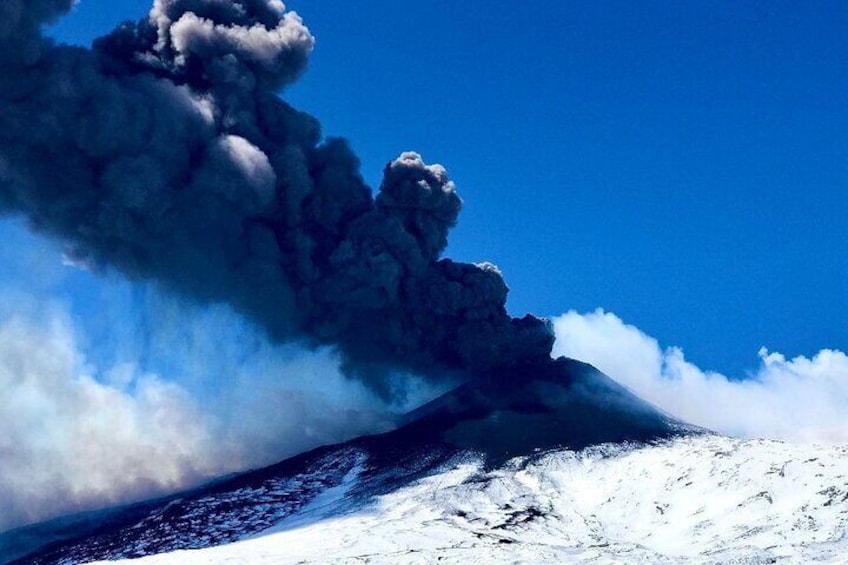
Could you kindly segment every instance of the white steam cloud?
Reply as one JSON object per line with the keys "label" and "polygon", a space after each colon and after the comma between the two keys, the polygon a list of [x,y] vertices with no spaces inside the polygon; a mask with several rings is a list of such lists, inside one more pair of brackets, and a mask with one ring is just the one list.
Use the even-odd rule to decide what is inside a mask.
{"label": "white steam cloud", "polygon": [[223,470],[224,461],[216,461],[214,454],[227,449],[216,444],[202,411],[181,388],[151,375],[140,374],[131,365],[122,365],[99,375],[84,360],[67,322],[60,313],[50,314],[46,327],[32,319],[17,316],[0,324],[0,386],[4,401],[0,406],[0,501],[0,530],[47,516],[87,508],[94,502],[112,503],[171,488]]}
{"label": "white steam cloud", "polygon": [[642,397],[674,416],[721,433],[742,437],[762,437],[787,440],[829,443],[848,443],[848,356],[840,351],[823,349],[811,358],[800,356],[793,359],[761,349],[759,353],[760,365],[754,373],[735,380],[718,373],[703,370],[686,360],[679,347],[662,348],[655,339],[634,326],[626,324],[614,314],[599,309],[586,315],[571,311],[554,320],[556,339],[554,354],[576,358],[591,363]]}
{"label": "white steam cloud", "polygon": [[[149,355],[179,332],[179,341],[172,341],[172,355],[185,357],[176,370],[178,381],[141,369],[149,360],[122,361],[102,369],[88,359],[85,344],[94,340],[77,330],[68,312],[55,306],[38,313],[17,313],[0,321],[0,511],[0,531],[55,516],[143,499],[195,485],[220,474],[268,464],[318,445],[346,440],[357,435],[386,430],[391,426],[391,408],[380,402],[362,384],[343,377],[334,358],[327,353],[275,347],[263,343],[258,347],[246,345],[252,336],[233,336],[230,342],[220,341],[220,324],[202,328],[211,318],[198,314],[188,323],[150,334],[145,349]],[[233,325],[238,329],[239,321],[234,314],[224,315]]]}

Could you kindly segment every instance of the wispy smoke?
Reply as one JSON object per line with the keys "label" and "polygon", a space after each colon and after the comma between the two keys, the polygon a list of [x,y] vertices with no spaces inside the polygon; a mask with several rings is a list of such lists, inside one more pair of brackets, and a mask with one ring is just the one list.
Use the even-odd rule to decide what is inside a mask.
{"label": "wispy smoke", "polygon": [[759,366],[754,373],[735,380],[714,372],[705,371],[686,361],[682,350],[676,347],[661,348],[656,340],[613,314],[600,310],[583,315],[573,311],[553,320],[557,339],[553,352],[587,361],[607,373],[642,397],[683,420],[734,436],[822,442],[848,443],[848,357],[844,352],[824,349],[809,358],[801,356],[792,359],[760,349]]}
{"label": "wispy smoke", "polygon": [[[219,474],[267,464],[316,446],[389,429],[393,413],[407,407],[382,404],[362,383],[345,378],[329,350],[308,351],[292,346],[273,345],[227,306],[194,307],[142,285],[105,280],[60,265],[55,247],[6,222],[0,224],[0,236],[7,245],[0,249],[0,263],[10,278],[0,282],[0,509],[0,530],[66,513],[131,501],[185,488]],[[406,400],[413,404],[437,392],[424,388]],[[85,297],[78,297],[79,280],[84,283]]]}
{"label": "wispy smoke", "polygon": [[117,367],[101,376],[108,382],[98,382],[78,351],[67,324],[56,317],[45,330],[32,320],[13,318],[0,325],[0,385],[5,397],[0,409],[0,424],[3,428],[0,463],[0,530],[48,516],[82,509],[91,504],[110,504],[118,497],[135,498],[159,489],[173,488],[219,471],[226,464],[210,456],[217,448],[201,412],[184,391],[153,376],[137,374],[132,366]]}
{"label": "wispy smoke", "polygon": [[322,140],[318,121],[281,101],[277,92],[302,72],[315,41],[298,16],[285,10],[280,0],[156,0],[148,17],[99,39],[92,50],[53,45],[42,37],[38,27],[69,9],[71,0],[9,0],[3,3],[0,30],[0,209],[25,214],[35,228],[69,241],[71,260],[94,267],[111,266],[134,278],[150,279],[178,293],[204,302],[225,302],[255,321],[277,340],[333,345],[344,355],[346,372],[359,376],[388,397],[390,368],[401,366],[437,377],[452,370],[482,371],[523,361],[548,359],[553,337],[547,323],[531,316],[513,320],[505,311],[507,288],[496,268],[439,259],[462,204],[443,167],[425,164],[416,153],[405,153],[388,164],[376,198],[362,180],[357,159],[342,139]]}
{"label": "wispy smoke", "polygon": [[[89,362],[66,314],[56,309],[38,318],[15,316],[0,323],[0,388],[4,396],[0,409],[0,530],[58,515],[151,497],[196,484],[217,475],[271,463],[312,447],[386,429],[391,425],[387,410],[343,378],[328,356],[305,352],[257,353],[224,378],[215,379],[215,388],[204,395],[155,374],[144,372],[131,361],[102,369]],[[322,382],[351,396],[342,403],[311,383],[302,382],[320,370]],[[219,369],[209,362],[204,367],[207,372]],[[187,364],[202,362],[188,358]]]}

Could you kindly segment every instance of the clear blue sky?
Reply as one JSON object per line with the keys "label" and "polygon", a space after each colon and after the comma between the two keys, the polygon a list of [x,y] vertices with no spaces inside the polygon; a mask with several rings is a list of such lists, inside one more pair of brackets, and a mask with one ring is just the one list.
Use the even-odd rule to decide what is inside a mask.
{"label": "clear blue sky", "polygon": [[[326,134],[347,137],[362,158],[364,176],[375,186],[385,161],[410,148],[448,168],[466,204],[447,254],[466,261],[491,260],[501,267],[510,286],[510,312],[555,315],[572,308],[583,311],[604,307],[668,345],[679,345],[699,366],[739,376],[756,365],[760,345],[791,355],[812,354],[824,347],[848,349],[848,32],[848,4],[841,2],[567,2],[559,0],[512,2],[298,0],[286,3],[301,13],[319,41],[308,73],[283,97],[322,120]],[[149,1],[82,0],[74,13],[52,31],[63,41],[86,43],[119,21],[144,15]]]}

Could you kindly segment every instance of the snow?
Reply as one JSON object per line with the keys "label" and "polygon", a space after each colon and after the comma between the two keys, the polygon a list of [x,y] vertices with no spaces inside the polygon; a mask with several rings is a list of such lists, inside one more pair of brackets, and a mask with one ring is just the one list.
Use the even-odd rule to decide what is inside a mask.
{"label": "snow", "polygon": [[334,515],[345,511],[351,502],[345,497],[354,485],[362,472],[366,457],[362,454],[356,454],[355,461],[353,465],[338,484],[325,489],[316,496],[299,511],[283,519],[277,524],[258,535],[263,537],[278,531],[283,531],[300,527],[319,521],[328,516]]}
{"label": "snow", "polygon": [[675,440],[653,446],[606,445],[578,452],[561,451],[513,460],[497,470],[484,470],[479,462],[468,461],[356,508],[344,507],[344,494],[357,480],[358,468],[350,471],[340,485],[314,499],[308,507],[263,533],[226,545],[115,562],[127,565],[164,565],[338,563],[492,563],[586,562],[591,563],[848,563],[848,447],[798,445],[764,440],[740,440],[707,435]]}

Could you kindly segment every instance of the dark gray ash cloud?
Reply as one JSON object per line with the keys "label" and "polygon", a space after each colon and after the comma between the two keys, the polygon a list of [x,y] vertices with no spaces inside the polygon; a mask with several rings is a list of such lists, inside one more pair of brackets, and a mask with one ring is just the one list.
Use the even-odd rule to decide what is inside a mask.
{"label": "dark gray ash cloud", "polygon": [[548,360],[554,337],[547,322],[534,317],[512,318],[505,311],[507,287],[495,267],[454,262],[441,257],[462,203],[442,166],[425,164],[417,153],[405,153],[388,164],[376,198],[360,177],[358,159],[343,139],[323,140],[318,120],[287,105],[277,94],[303,72],[315,41],[301,20],[278,0],[156,0],[148,18],[121,26],[88,49],[56,45],[42,35],[39,27],[70,9],[73,0],[4,0],[0,5],[0,211],[26,215],[34,229],[68,241],[73,259],[93,267],[114,267],[134,279],[154,280],[177,293],[205,302],[227,302],[260,325],[276,340],[335,345],[348,371],[388,394],[386,375],[393,367],[438,374],[446,370],[484,372],[522,362]]}

